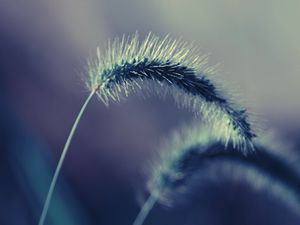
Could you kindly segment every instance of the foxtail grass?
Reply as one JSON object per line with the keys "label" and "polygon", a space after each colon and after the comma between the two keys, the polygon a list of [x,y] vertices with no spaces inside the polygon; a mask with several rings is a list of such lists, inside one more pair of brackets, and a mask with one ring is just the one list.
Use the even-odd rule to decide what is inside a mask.
{"label": "foxtail grass", "polygon": [[245,182],[255,190],[260,191],[264,191],[282,201],[295,212],[300,212],[300,176],[299,159],[294,158],[295,154],[290,151],[287,146],[281,145],[278,140],[262,137],[256,140],[254,143],[256,151],[246,155],[241,152],[236,150],[231,143],[226,143],[226,139],[220,140],[209,127],[208,128],[204,124],[183,129],[181,132],[175,132],[169,141],[159,151],[160,156],[158,161],[152,165],[147,187],[148,187],[149,197],[145,202],[134,222],[133,225],[142,225],[150,212],[153,206],[158,203],[168,206],[172,206],[177,203],[191,190],[194,183],[218,183],[224,179],[230,179],[236,182]]}
{"label": "foxtail grass", "polygon": [[167,36],[163,39],[149,33],[143,42],[139,42],[139,35],[137,33],[130,37],[115,38],[112,42],[109,42],[106,52],[101,53],[99,49],[97,51],[97,59],[89,62],[89,78],[86,85],[92,89],[99,84],[100,88],[97,94],[102,101],[107,105],[110,99],[118,102],[123,94],[127,96],[131,91],[140,90],[144,93],[150,91],[151,95],[157,93],[160,97],[169,94],[174,97],[178,104],[186,107],[192,110],[197,114],[201,114],[202,118],[210,124],[219,139],[226,137],[226,142],[232,142],[236,148],[245,152],[253,149],[252,140],[256,135],[250,123],[246,109],[239,106],[230,99],[213,80],[214,69],[207,64],[207,57],[201,56],[197,47],[193,44],[189,44],[180,40],[172,39]]}
{"label": "foxtail grass", "polygon": [[54,174],[46,199],[41,216],[39,221],[39,225],[44,225],[46,217],[57,181],[64,161],[74,134],[82,115],[93,96],[97,95],[107,106],[110,100],[119,101],[124,93],[126,97],[132,91],[140,89],[144,92],[157,93],[160,97],[169,94],[174,97],[178,103],[191,109],[197,114],[201,114],[203,119],[212,127],[218,140],[225,140],[225,145],[230,143],[237,149],[246,152],[253,150],[253,140],[256,136],[249,120],[246,110],[234,103],[230,98],[226,97],[223,91],[212,81],[213,69],[207,65],[207,58],[200,55],[195,46],[179,40],[172,39],[167,36],[161,39],[150,33],[143,42],[139,42],[139,35],[137,33],[131,36],[118,38],[108,44],[107,49],[102,54],[98,48],[97,53],[97,59],[89,61],[88,73],[89,75],[86,81],[90,94],[81,109],[76,119],[66,142]]}

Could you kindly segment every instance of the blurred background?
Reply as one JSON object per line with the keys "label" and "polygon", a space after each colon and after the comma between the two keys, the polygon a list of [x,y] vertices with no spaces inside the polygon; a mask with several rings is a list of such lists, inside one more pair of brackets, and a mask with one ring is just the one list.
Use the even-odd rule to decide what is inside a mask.
{"label": "blurred background", "polygon": [[[258,126],[265,130],[274,129],[285,139],[293,143],[300,151],[300,105],[299,101],[300,67],[300,27],[300,1],[253,0],[249,1],[230,0],[226,1],[208,0],[154,0],[150,1],[130,0],[26,0],[0,0],[0,225],[31,225],[37,223],[51,178],[69,131],[80,108],[88,93],[82,81],[82,76],[86,71],[87,58],[94,56],[96,47],[105,45],[107,39],[139,31],[141,39],[150,31],[161,36],[168,34],[175,38],[182,36],[184,40],[193,41],[200,45],[203,53],[209,53],[211,65],[219,63],[220,77],[232,91],[258,120]],[[89,106],[70,147],[47,219],[47,225],[68,225],[131,224],[143,202],[145,177],[144,169],[155,156],[155,149],[163,138],[176,128],[192,119],[191,113],[177,108],[170,98],[165,101],[155,97],[144,100],[132,94],[123,104],[112,104],[107,108],[95,98]],[[200,194],[190,204],[169,209],[157,205],[145,224],[203,224],[207,225],[236,224],[299,224],[300,217],[291,212],[279,202],[262,194],[257,194],[244,184],[233,184],[229,182],[220,187],[208,188],[209,195]]]}

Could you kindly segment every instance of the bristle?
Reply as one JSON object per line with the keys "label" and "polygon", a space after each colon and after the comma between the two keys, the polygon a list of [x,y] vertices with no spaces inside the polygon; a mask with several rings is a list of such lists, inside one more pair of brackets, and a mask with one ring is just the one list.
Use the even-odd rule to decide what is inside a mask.
{"label": "bristle", "polygon": [[226,139],[227,143],[232,142],[235,147],[245,152],[251,151],[253,148],[252,140],[256,136],[250,124],[246,110],[235,105],[220,91],[212,81],[212,71],[207,65],[207,61],[206,57],[202,57],[197,54],[197,48],[180,40],[173,40],[167,36],[161,39],[150,33],[143,42],[139,43],[139,38],[137,33],[131,37],[127,37],[123,36],[121,40],[117,38],[111,43],[108,44],[107,50],[103,56],[98,49],[96,62],[89,64],[89,79],[87,85],[91,90],[99,86],[98,96],[106,105],[110,99],[119,101],[121,92],[127,95],[136,88],[143,88],[143,90],[147,90],[144,85],[145,81],[151,81],[157,89],[166,93],[166,89],[181,104],[191,108],[197,114],[201,114],[205,121],[209,122],[214,129],[219,139]]}

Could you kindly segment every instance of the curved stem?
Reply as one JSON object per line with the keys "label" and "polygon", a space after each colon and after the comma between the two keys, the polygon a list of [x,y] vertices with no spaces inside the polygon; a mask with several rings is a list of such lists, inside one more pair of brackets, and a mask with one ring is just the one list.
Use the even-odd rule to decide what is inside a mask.
{"label": "curved stem", "polygon": [[134,225],[142,225],[144,222],[146,218],[149,214],[154,205],[157,201],[158,197],[158,195],[151,194],[146,201],[142,207],[133,224]]}
{"label": "curved stem", "polygon": [[43,208],[39,221],[38,225],[44,225],[45,220],[50,204],[54,190],[55,186],[56,186],[57,180],[61,170],[64,160],[69,148],[70,143],[73,137],[77,127],[84,112],[88,104],[96,92],[98,90],[96,89],[92,91],[82,106],[79,113],[76,118],[69,135],[65,144],[61,155],[57,166],[53,177],[47,194],[46,200],[44,204]]}

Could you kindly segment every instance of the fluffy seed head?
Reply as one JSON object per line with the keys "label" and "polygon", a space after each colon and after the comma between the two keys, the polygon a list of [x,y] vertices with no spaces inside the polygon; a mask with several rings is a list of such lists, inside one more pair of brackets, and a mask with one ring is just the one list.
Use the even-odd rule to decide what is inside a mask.
{"label": "fluffy seed head", "polygon": [[226,149],[224,142],[217,140],[214,134],[211,130],[202,125],[183,130],[179,133],[175,132],[169,142],[163,145],[160,154],[159,160],[151,166],[150,177],[147,187],[149,192],[158,197],[159,201],[163,204],[171,206],[179,199],[182,194],[191,191],[201,192],[200,187],[207,183],[220,185],[223,181],[241,182],[245,183],[255,190],[264,192],[271,195],[284,202],[294,210],[300,212],[300,175],[299,158],[297,161],[291,151],[287,152],[286,146],[282,148],[282,145],[275,145],[274,139],[270,139],[262,138],[255,141],[256,152],[252,152],[246,156],[239,151],[236,151],[230,143]]}
{"label": "fluffy seed head", "polygon": [[131,37],[124,36],[120,39],[116,38],[113,42],[109,42],[106,52],[102,54],[98,48],[97,53],[97,59],[89,64],[89,77],[87,84],[90,90],[94,90],[97,86],[97,94],[104,103],[108,104],[109,98],[116,101],[120,101],[120,94],[128,95],[128,93],[137,89],[141,89],[145,92],[158,94],[160,97],[170,93],[180,105],[190,108],[197,114],[201,114],[204,120],[208,122],[213,128],[219,139],[226,139],[226,142],[232,142],[234,146],[246,152],[250,149],[253,149],[252,139],[256,136],[250,124],[246,110],[232,103],[225,95],[215,84],[212,80],[213,69],[208,67],[206,57],[199,56],[197,49],[193,44],[189,44],[180,40],[176,40],[172,39],[167,36],[161,39],[150,33],[141,44],[137,33]]}

